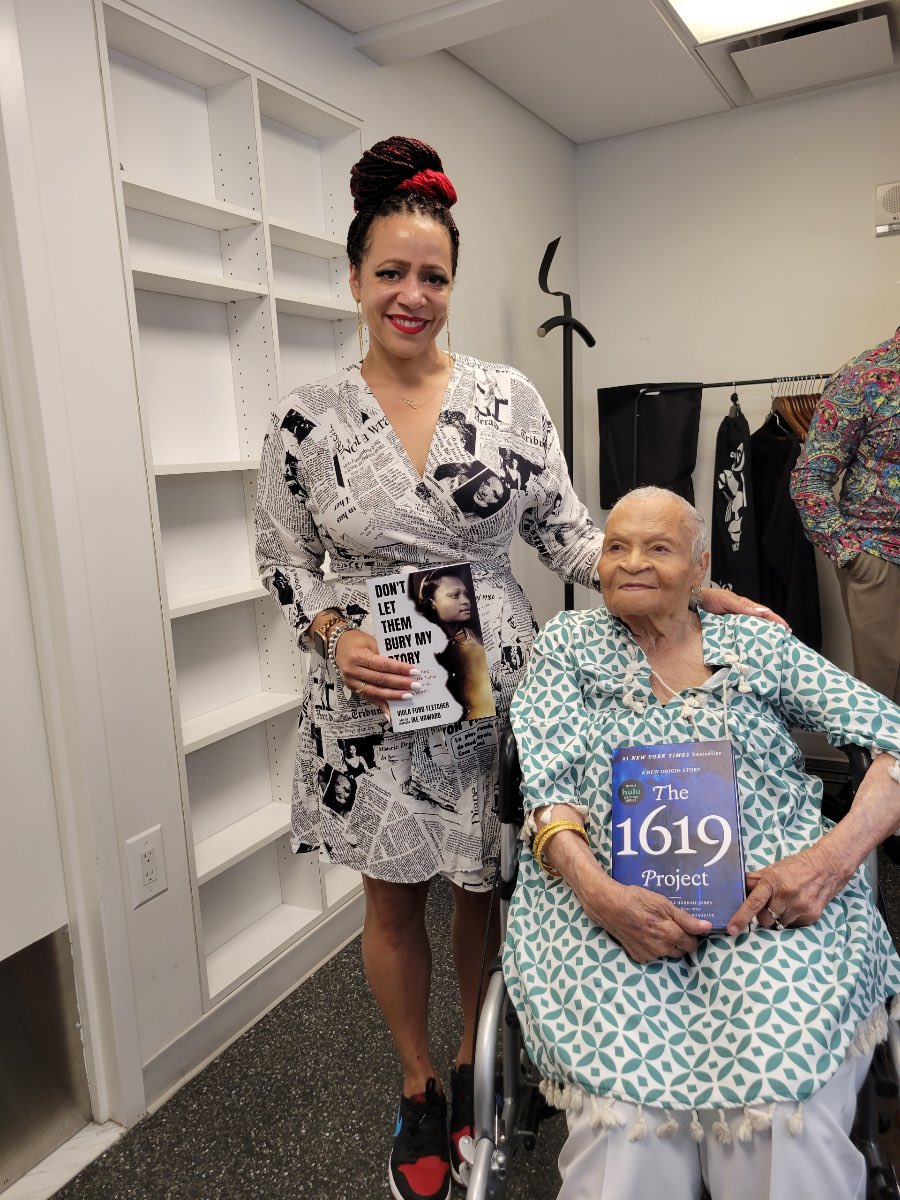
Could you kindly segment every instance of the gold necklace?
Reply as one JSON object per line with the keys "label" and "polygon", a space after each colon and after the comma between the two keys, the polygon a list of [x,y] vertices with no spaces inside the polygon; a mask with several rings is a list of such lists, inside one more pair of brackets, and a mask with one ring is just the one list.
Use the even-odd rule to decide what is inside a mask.
{"label": "gold necklace", "polygon": [[417,410],[431,403],[437,396],[445,390],[443,384],[427,399],[417,403],[402,395],[397,397],[412,410]]}
{"label": "gold necklace", "polygon": [[[443,393],[446,390],[447,382],[442,372],[442,381],[438,388],[427,399],[416,402],[403,395],[398,395],[398,399],[414,411],[424,407],[431,403],[438,395]],[[388,389],[394,391],[398,391],[397,385],[385,383],[377,385],[380,389]],[[443,371],[447,373],[448,367],[446,363]],[[370,389],[373,390],[375,385],[369,384]],[[449,365],[452,371],[452,361],[451,359]]]}

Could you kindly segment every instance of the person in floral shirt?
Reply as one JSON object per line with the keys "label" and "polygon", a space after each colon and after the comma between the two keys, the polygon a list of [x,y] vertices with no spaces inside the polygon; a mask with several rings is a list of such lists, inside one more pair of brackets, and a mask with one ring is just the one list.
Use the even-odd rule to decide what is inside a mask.
{"label": "person in floral shirt", "polygon": [[[791,493],[810,541],[834,562],[850,627],[855,675],[896,702],[900,702],[900,498],[900,329],[887,341],[858,355],[831,377],[813,414],[805,444],[792,474]],[[838,499],[832,489],[843,473]]]}

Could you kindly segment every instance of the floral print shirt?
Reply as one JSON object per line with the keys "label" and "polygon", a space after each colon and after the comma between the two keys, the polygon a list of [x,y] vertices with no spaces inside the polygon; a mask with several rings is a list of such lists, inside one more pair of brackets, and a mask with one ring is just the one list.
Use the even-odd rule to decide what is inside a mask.
{"label": "floral print shirt", "polygon": [[[839,566],[845,566],[861,552],[900,564],[900,328],[891,339],[853,359],[831,378],[813,415],[808,434],[792,476],[791,492],[810,540]],[[839,499],[835,500],[832,489],[843,471]]]}

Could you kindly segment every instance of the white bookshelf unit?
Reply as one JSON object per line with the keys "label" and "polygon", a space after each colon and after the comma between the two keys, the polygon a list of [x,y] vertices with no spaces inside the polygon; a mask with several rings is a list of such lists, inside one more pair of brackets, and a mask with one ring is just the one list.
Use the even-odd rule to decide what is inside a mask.
{"label": "white bookshelf unit", "polygon": [[349,169],[361,152],[360,122],[116,0],[97,0],[113,170],[118,178],[120,224],[130,288],[134,348],[169,651],[185,828],[191,855],[195,924],[205,1009],[222,999],[359,891],[358,874],[290,851],[290,798],[303,663],[287,626],[257,578],[253,555],[252,518],[258,456],[267,418],[280,397],[299,384],[333,371],[356,357],[355,307],[349,293],[343,235],[352,215],[348,191]]}

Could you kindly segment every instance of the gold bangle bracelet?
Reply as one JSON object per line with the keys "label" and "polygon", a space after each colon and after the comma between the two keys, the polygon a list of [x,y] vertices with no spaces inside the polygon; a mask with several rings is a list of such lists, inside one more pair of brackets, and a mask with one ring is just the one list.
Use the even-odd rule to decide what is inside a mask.
{"label": "gold bangle bracelet", "polygon": [[532,852],[537,856],[545,842],[556,833],[564,829],[570,829],[586,836],[583,825],[572,817],[562,817],[549,822],[539,829],[532,842]]}
{"label": "gold bangle bracelet", "polygon": [[589,844],[588,836],[584,827],[580,822],[569,819],[558,819],[549,823],[540,830],[532,843],[532,854],[539,867],[553,878],[560,878],[560,872],[544,863],[543,854],[547,844],[556,834],[564,830],[569,830],[579,835],[585,843]]}
{"label": "gold bangle bracelet", "polygon": [[558,870],[545,863],[543,856],[547,845],[556,834],[565,830],[569,830],[579,835],[586,844],[588,844],[588,838],[583,826],[578,822],[571,820],[558,820],[549,824],[541,831],[532,848],[532,852],[539,867],[548,875],[553,878],[560,878],[561,874]]}

